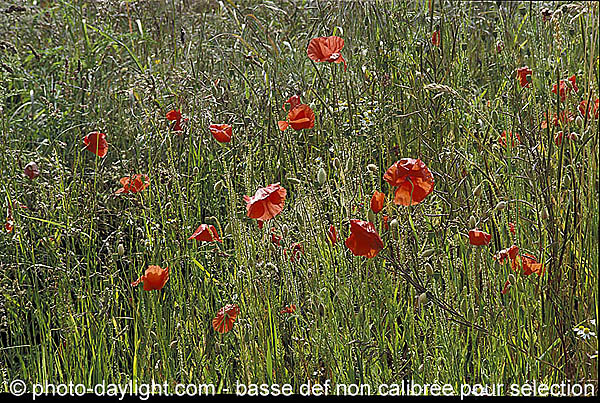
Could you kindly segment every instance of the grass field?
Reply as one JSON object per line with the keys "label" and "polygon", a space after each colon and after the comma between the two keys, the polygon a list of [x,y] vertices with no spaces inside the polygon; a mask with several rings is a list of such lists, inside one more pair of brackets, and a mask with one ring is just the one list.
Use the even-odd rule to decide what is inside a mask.
{"label": "grass field", "polygon": [[[300,385],[309,382],[376,386],[412,380],[417,383],[481,384],[543,382],[598,383],[598,345],[599,137],[597,109],[584,110],[599,97],[599,8],[592,2],[321,1],[187,0],[151,1],[0,1],[0,211],[7,216],[0,233],[0,371],[4,393],[12,381],[96,384],[106,382],[212,383],[218,392],[233,392],[237,382]],[[421,159],[433,175],[434,189],[422,202],[407,207],[394,202],[395,190],[383,176],[401,158]],[[244,197],[277,182],[287,191],[282,211],[262,225],[248,215]],[[355,256],[346,245],[352,219],[372,222],[385,247],[373,258]],[[282,106],[294,93],[315,112],[314,128],[281,131],[277,122],[287,120]],[[335,35],[344,39],[343,63],[314,62],[306,53],[312,38]],[[131,284],[152,264],[170,270],[163,289],[150,291]],[[229,303],[240,307],[230,332],[218,333],[212,319]],[[116,194],[122,177],[147,174],[150,186],[138,192]],[[101,158],[83,144],[89,132],[106,133],[108,152]],[[222,242],[188,240],[200,223],[214,226]],[[229,143],[216,142],[208,125],[230,123],[233,134]],[[492,236],[488,245],[472,246],[468,233],[476,228]],[[386,194],[382,212],[375,214],[370,208],[374,190]],[[182,113],[181,132],[165,117],[171,109]],[[518,245],[519,257],[501,260],[502,250]],[[40,174],[32,180],[24,173],[29,162],[36,162]],[[536,262],[537,273],[525,273],[526,262]],[[334,225],[338,241],[332,245],[327,232]]]}

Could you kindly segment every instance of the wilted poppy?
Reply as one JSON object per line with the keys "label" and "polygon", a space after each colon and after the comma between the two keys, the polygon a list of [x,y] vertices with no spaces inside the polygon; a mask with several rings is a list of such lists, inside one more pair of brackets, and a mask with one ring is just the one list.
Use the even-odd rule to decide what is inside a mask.
{"label": "wilted poppy", "polygon": [[554,140],[556,145],[559,146],[560,146],[562,142],[563,136],[570,140],[577,140],[577,133],[573,132],[569,133],[568,132],[566,136],[564,136],[563,131],[559,131],[555,136]]}
{"label": "wilted poppy", "polygon": [[211,133],[216,140],[222,143],[226,143],[231,141],[232,135],[232,127],[227,124],[211,124],[209,127]]}
{"label": "wilted poppy", "polygon": [[371,210],[376,214],[380,212],[383,209],[385,200],[385,194],[381,192],[377,191],[375,191],[372,196],[370,204]]}
{"label": "wilted poppy", "polygon": [[323,37],[313,38],[308,45],[307,50],[308,57],[312,60],[318,62],[330,62],[339,63],[343,62],[346,71],[347,64],[340,52],[344,46],[344,39],[336,36],[330,36],[328,37]]}
{"label": "wilted poppy", "polygon": [[434,180],[432,174],[424,163],[420,159],[404,158],[390,166],[384,175],[384,179],[392,186],[396,187],[394,203],[406,206],[417,204],[421,202],[433,191],[434,185]]}
{"label": "wilted poppy", "polygon": [[5,228],[7,232],[12,232],[14,228],[14,219],[12,215],[12,210],[10,206],[10,204],[7,210],[7,216],[5,224]]}
{"label": "wilted poppy", "polygon": [[469,231],[469,241],[471,245],[481,246],[490,244],[491,238],[491,234],[475,229]]}
{"label": "wilted poppy", "polygon": [[511,281],[507,279],[501,292],[503,295],[506,294],[512,285],[510,282]]}
{"label": "wilted poppy", "polygon": [[309,129],[314,127],[315,117],[314,113],[308,105],[304,104],[299,104],[288,112],[288,121],[278,121],[278,125],[281,131],[285,131],[290,125],[296,131],[303,129]]}
{"label": "wilted poppy", "polygon": [[334,226],[332,225],[331,224],[327,233],[329,239],[332,245],[335,245],[337,241],[337,232]]}
{"label": "wilted poppy", "polygon": [[259,188],[253,197],[244,196],[244,200],[246,203],[247,215],[248,217],[262,221],[268,220],[278,215],[283,209],[286,196],[286,189],[280,186],[279,183],[275,183],[263,188]]}
{"label": "wilted poppy", "polygon": [[291,247],[291,260],[294,261],[298,259],[300,254],[304,254],[304,250],[301,243],[297,242],[299,243],[294,243]]}
{"label": "wilted poppy", "polygon": [[350,236],[346,239],[345,244],[355,256],[364,256],[368,258],[374,258],[384,246],[382,241],[377,232],[373,223],[355,219],[351,219],[350,222]]}
{"label": "wilted poppy", "polygon": [[280,314],[291,314],[295,312],[296,310],[296,305],[294,304],[292,304],[286,307],[281,310],[280,309]]}
{"label": "wilted poppy", "polygon": [[114,194],[129,193],[136,193],[145,189],[149,186],[149,179],[148,175],[144,174],[137,174],[130,177],[124,177],[120,179],[120,183],[121,183],[123,187],[117,190]]}
{"label": "wilted poppy", "polygon": [[431,43],[435,46],[440,46],[441,39],[441,35],[439,30],[437,30],[433,32],[431,38]]}
{"label": "wilted poppy", "polygon": [[87,150],[95,154],[100,157],[104,157],[107,153],[108,148],[108,144],[106,140],[106,134],[97,132],[91,132],[85,136],[83,140],[85,146],[86,146]]}
{"label": "wilted poppy", "polygon": [[[522,88],[523,87],[530,87],[531,81],[531,75],[533,71],[529,68],[529,67],[525,66],[518,69],[517,70],[517,77]],[[529,80],[528,78],[529,75]]]}
{"label": "wilted poppy", "polygon": [[530,255],[522,254],[511,261],[511,267],[515,272],[519,272],[527,276],[536,273],[539,277],[543,274],[545,270],[543,264],[539,263],[536,258]]}
{"label": "wilted poppy", "polygon": [[[559,85],[559,90],[558,88],[560,99],[563,103],[565,101],[566,97],[571,91],[572,88],[576,92],[578,92],[578,88],[576,84],[576,76],[574,75],[565,80],[560,80]],[[557,93],[557,84],[553,84],[552,92],[555,94]]]}
{"label": "wilted poppy", "polygon": [[198,241],[202,241],[211,242],[215,241],[222,242],[220,238],[214,225],[201,224],[195,231],[188,239],[189,240],[194,239]]}
{"label": "wilted poppy", "polygon": [[[572,112],[565,110],[564,110],[559,113],[560,118],[557,118],[557,117],[556,113],[553,113],[552,120],[554,126],[558,126],[559,124],[563,126],[567,124],[569,122],[571,122],[575,120],[575,116]],[[541,124],[541,128],[545,130],[548,126],[548,124],[547,120],[544,120]],[[544,113],[544,114],[544,118],[546,119],[548,114]]]}
{"label": "wilted poppy", "polygon": [[135,287],[141,282],[143,283],[143,288],[145,291],[158,290],[162,289],[168,280],[169,278],[169,268],[162,269],[161,267],[154,265],[149,265],[144,274],[137,280],[130,284]]}
{"label": "wilted poppy", "polygon": [[505,260],[508,259],[512,261],[516,258],[519,252],[519,248],[515,245],[510,246],[512,247],[502,250],[495,255],[494,258],[495,259],[499,261],[499,263],[504,263]]}
{"label": "wilted poppy", "polygon": [[499,144],[504,147],[507,145],[507,138],[510,138],[511,147],[515,147],[515,139],[517,140],[517,144],[521,143],[521,139],[519,133],[515,133],[503,131],[498,139]]}
{"label": "wilted poppy", "polygon": [[[578,107],[578,108],[580,112],[584,118],[589,118],[592,116],[596,119],[598,119],[600,110],[600,99],[598,98],[592,103],[594,104],[586,105],[588,104],[586,100],[581,101]],[[592,105],[593,107],[593,113],[591,113],[592,111]],[[587,112],[586,110],[586,106],[588,106],[587,108]]]}
{"label": "wilted poppy", "polygon": [[233,327],[233,325],[237,317],[240,312],[240,308],[234,304],[228,304],[219,310],[215,318],[213,318],[212,323],[213,328],[218,332],[223,334],[229,332]]}
{"label": "wilted poppy", "polygon": [[182,117],[182,113],[178,110],[172,110],[168,112],[167,111],[166,118],[167,120],[175,122],[173,126],[173,131],[178,132],[182,131],[181,123]]}
{"label": "wilted poppy", "polygon": [[276,232],[275,228],[271,228],[271,242],[276,245],[279,246],[281,246],[281,241],[283,237],[281,236],[277,236],[275,232]]}
{"label": "wilted poppy", "polygon": [[27,177],[32,180],[39,176],[39,169],[38,165],[34,162],[32,161],[27,164],[24,168],[24,172]]}

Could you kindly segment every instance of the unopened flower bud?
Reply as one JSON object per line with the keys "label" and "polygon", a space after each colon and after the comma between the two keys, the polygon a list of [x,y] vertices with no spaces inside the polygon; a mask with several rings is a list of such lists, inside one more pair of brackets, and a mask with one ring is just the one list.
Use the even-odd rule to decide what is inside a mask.
{"label": "unopened flower bud", "polygon": [[435,273],[434,272],[432,265],[430,263],[426,263],[424,266],[426,274],[430,276],[431,276]]}
{"label": "unopened flower bud", "polygon": [[376,165],[374,164],[368,164],[367,167],[368,171],[370,171],[372,173],[376,173],[378,169]]}
{"label": "unopened flower bud", "polygon": [[480,197],[482,193],[482,184],[480,184],[474,189],[473,193],[476,197]]}
{"label": "unopened flower bud", "polygon": [[353,163],[352,158],[348,158],[346,161],[345,172],[347,172],[351,171],[353,167]]}
{"label": "unopened flower bud", "polygon": [[287,237],[289,233],[289,228],[287,224],[283,224],[282,229],[282,233],[285,238],[287,238]]}
{"label": "unopened flower bud", "polygon": [[424,258],[427,258],[431,256],[435,253],[435,249],[433,248],[429,248],[431,249],[424,250],[422,254],[423,259]]}
{"label": "unopened flower bud", "polygon": [[119,256],[123,256],[125,254],[124,245],[121,243],[120,242],[117,249]]}
{"label": "unopened flower bud", "polygon": [[297,185],[301,183],[302,182],[298,179],[293,177],[287,177],[286,179],[290,182]]}
{"label": "unopened flower bud", "polygon": [[541,213],[541,217],[543,220],[547,220],[549,217],[549,212],[547,207],[545,205]]}
{"label": "unopened flower bud", "polygon": [[370,209],[368,211],[367,217],[368,215],[368,221],[372,223],[374,223],[376,219],[375,217],[375,213]]}
{"label": "unopened flower bud", "polygon": [[474,216],[470,216],[468,224],[469,225],[469,229],[473,229],[475,228],[477,223],[475,218]]}
{"label": "unopened flower bud", "polygon": [[421,306],[427,303],[428,302],[428,298],[426,293],[423,293],[418,296],[418,305]]}
{"label": "unopened flower bud", "polygon": [[341,166],[341,164],[340,160],[336,157],[335,157],[332,162],[332,164],[336,170],[340,170]]}
{"label": "unopened flower bud", "polygon": [[221,180],[217,181],[214,186],[214,190],[215,192],[219,192],[223,189],[224,185],[223,181]]}
{"label": "unopened flower bud", "polygon": [[503,201],[500,201],[496,206],[496,210],[501,211],[505,209],[507,207],[508,203]]}
{"label": "unopened flower bud", "polygon": [[399,223],[397,219],[393,219],[389,224],[390,230],[393,232],[397,232],[399,228]]}
{"label": "unopened flower bud", "polygon": [[576,120],[575,121],[575,122],[577,126],[577,127],[582,128],[584,123],[583,118],[581,116],[577,116]]}
{"label": "unopened flower bud", "polygon": [[317,179],[318,182],[321,186],[326,182],[327,178],[327,174],[324,168],[322,167],[318,170]]}

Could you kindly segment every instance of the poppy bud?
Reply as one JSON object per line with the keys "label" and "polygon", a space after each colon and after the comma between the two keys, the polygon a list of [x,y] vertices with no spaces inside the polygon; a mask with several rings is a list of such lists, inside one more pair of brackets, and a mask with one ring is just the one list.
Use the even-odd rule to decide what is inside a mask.
{"label": "poppy bud", "polygon": [[571,183],[571,179],[569,175],[568,175],[566,176],[565,176],[562,183],[562,187],[565,189],[568,189]]}
{"label": "poppy bud", "polygon": [[508,279],[511,284],[515,284],[516,283],[516,279],[514,275],[511,273],[510,275],[509,273]]}
{"label": "poppy bud", "polygon": [[339,159],[337,157],[333,159],[332,163],[335,169],[338,170],[341,168],[341,164]]}
{"label": "poppy bud", "polygon": [[390,229],[393,233],[396,233],[398,231],[399,227],[399,223],[397,219],[394,219],[389,223]]}
{"label": "poppy bud", "polygon": [[500,211],[504,210],[507,206],[509,204],[505,203],[507,202],[501,201],[496,205],[496,210]]}
{"label": "poppy bud", "polygon": [[287,177],[286,179],[290,182],[297,185],[301,184],[301,181],[299,179],[292,177]]}
{"label": "poppy bud", "polygon": [[541,213],[541,217],[543,220],[547,220],[549,217],[549,212],[547,207],[545,206],[542,211]]}
{"label": "poppy bud", "polygon": [[474,229],[476,226],[476,220],[474,216],[470,216],[468,224],[469,225],[469,229]]}
{"label": "poppy bud", "polygon": [[480,184],[474,189],[473,193],[476,197],[480,197],[482,193],[482,184]]}
{"label": "poppy bud", "polygon": [[375,217],[375,213],[370,209],[369,208],[367,218],[368,216],[368,221],[374,223],[376,219]]}
{"label": "poppy bud", "polygon": [[323,167],[321,167],[318,172],[317,177],[318,184],[322,186],[326,181],[327,179],[327,174]]}
{"label": "poppy bud", "polygon": [[227,223],[224,229],[224,231],[226,234],[230,234],[231,236],[232,232],[232,225],[229,223]]}
{"label": "poppy bud", "polygon": [[119,243],[118,248],[117,248],[119,256],[123,256],[125,252],[124,247],[122,243]]}
{"label": "poppy bud", "polygon": [[583,127],[584,122],[581,116],[577,116],[576,120],[575,121],[577,126],[581,128],[582,127]]}
{"label": "poppy bud", "polygon": [[223,189],[224,185],[223,181],[221,180],[217,181],[214,186],[214,190],[215,192],[219,192]]}
{"label": "poppy bud", "polygon": [[423,250],[422,256],[423,258],[427,258],[431,256],[435,253],[435,249],[433,248],[431,248],[424,251]]}
{"label": "poppy bud", "polygon": [[368,171],[370,171],[372,173],[376,173],[378,169],[376,165],[374,164],[368,164],[367,167]]}
{"label": "poppy bud", "polygon": [[427,275],[431,276],[435,273],[434,272],[432,265],[430,263],[426,263],[425,266],[425,271]]}
{"label": "poppy bud", "polygon": [[427,303],[428,302],[428,298],[426,294],[427,293],[423,293],[418,296],[418,306],[421,306]]}
{"label": "poppy bud", "polygon": [[284,236],[286,239],[289,233],[289,228],[287,224],[283,224],[282,229],[283,238]]}
{"label": "poppy bud", "polygon": [[197,176],[199,173],[199,168],[196,166],[195,165],[192,171],[192,175]]}
{"label": "poppy bud", "polygon": [[348,158],[346,161],[345,172],[347,172],[351,171],[353,167],[353,163],[352,158]]}

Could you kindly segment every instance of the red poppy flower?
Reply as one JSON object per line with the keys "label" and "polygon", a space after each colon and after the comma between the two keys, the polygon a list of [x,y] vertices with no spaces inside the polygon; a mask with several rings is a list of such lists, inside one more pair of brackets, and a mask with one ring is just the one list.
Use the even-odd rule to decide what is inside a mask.
{"label": "red poppy flower", "polygon": [[489,234],[485,232],[475,229],[469,231],[469,240],[471,245],[481,246],[490,244],[491,239],[491,234]]}
{"label": "red poppy flower", "polygon": [[543,265],[538,262],[536,258],[530,255],[522,254],[511,261],[511,268],[516,272],[522,273],[527,276],[536,273],[539,277],[543,274],[545,270]]}
{"label": "red poppy flower", "polygon": [[[590,114],[591,115],[596,119],[598,119],[600,110],[600,100],[598,97],[594,102],[593,104],[587,105],[587,101],[585,100],[581,101],[578,108],[580,112],[584,118],[590,118]],[[592,111],[592,105],[593,107],[593,114],[591,113]],[[587,111],[586,110],[586,106],[588,106]]]}
{"label": "red poppy flower", "polygon": [[517,70],[517,77],[522,88],[523,87],[530,87],[531,85],[531,81],[527,79],[527,76],[531,77],[532,72],[533,72],[529,67],[525,66],[518,69]]}
{"label": "red poppy flower", "polygon": [[507,143],[507,137],[510,138],[511,147],[515,147],[515,137],[517,141],[517,146],[521,141],[521,139],[519,133],[515,133],[503,131],[498,139],[498,143],[499,142],[501,146],[506,147]]}
{"label": "red poppy flower", "polygon": [[346,239],[345,244],[355,256],[364,256],[368,258],[374,258],[384,246],[382,241],[377,232],[373,223],[355,219],[351,219],[350,222],[351,227],[350,229],[351,235]]}
{"label": "red poppy flower", "polygon": [[215,318],[213,318],[212,323],[213,328],[218,332],[223,334],[229,332],[233,327],[233,325],[237,317],[240,312],[240,308],[234,304],[228,304],[219,310]]}
{"label": "red poppy flower", "polygon": [[87,150],[95,154],[100,157],[104,157],[107,153],[108,148],[108,144],[106,140],[106,135],[103,133],[95,132],[91,132],[85,136],[83,141],[85,146],[86,146]]}
{"label": "red poppy flower", "polygon": [[[565,101],[566,97],[572,89],[576,92],[578,92],[578,88],[576,84],[576,76],[574,75],[565,80],[560,80],[559,85],[559,90],[558,88],[560,99],[563,103]],[[552,92],[555,94],[557,93],[557,84],[553,84]]]}
{"label": "red poppy flower", "polygon": [[38,165],[34,162],[32,161],[27,164],[24,168],[24,172],[27,177],[32,180],[39,176],[39,169]]}
{"label": "red poppy flower", "polygon": [[396,187],[394,203],[406,206],[417,204],[421,202],[433,191],[434,185],[434,180],[432,174],[424,163],[420,159],[404,158],[389,167],[383,178],[392,186]]}
{"label": "red poppy flower", "polygon": [[510,280],[507,280],[505,283],[503,288],[501,292],[504,296],[505,293],[506,295],[511,286]]}
{"label": "red poppy flower", "polygon": [[288,112],[288,121],[278,121],[278,125],[281,131],[285,131],[290,125],[296,131],[303,129],[310,129],[314,127],[315,117],[314,113],[308,105],[304,104],[300,104]]}
{"label": "red poppy flower", "polygon": [[323,37],[313,38],[308,45],[307,50],[308,57],[312,60],[318,62],[330,62],[339,63],[343,62],[346,71],[347,64],[340,52],[344,46],[344,39],[336,36],[330,36],[328,37]]}
{"label": "red poppy flower", "polygon": [[222,143],[226,143],[231,141],[232,135],[232,127],[227,124],[211,124],[209,127],[211,133],[216,140]]}
{"label": "red poppy flower", "polygon": [[505,260],[508,259],[512,261],[516,258],[519,252],[519,248],[515,245],[510,246],[512,247],[502,250],[495,255],[494,258],[495,259],[499,261],[499,263],[504,263]]}
{"label": "red poppy flower", "polygon": [[275,228],[271,228],[271,242],[276,245],[279,246],[281,246],[281,241],[283,237],[281,236],[277,236],[275,233]]}
{"label": "red poppy flower", "polygon": [[294,261],[299,258],[300,253],[301,254],[304,254],[304,250],[301,244],[302,243],[294,243],[291,247],[291,260]]}
{"label": "red poppy flower", "polygon": [[188,239],[189,240],[194,239],[198,241],[202,241],[211,242],[215,241],[222,242],[220,238],[214,225],[201,224],[195,231]]}
{"label": "red poppy flower", "polygon": [[178,132],[182,131],[181,123],[182,117],[182,113],[178,110],[172,110],[166,113],[166,119],[170,121],[174,121],[175,123],[173,126],[173,131]]}
{"label": "red poppy flower", "polygon": [[281,310],[280,309],[280,314],[291,314],[295,312],[296,310],[296,305],[294,304],[292,304],[286,307]]}
{"label": "red poppy flower", "polygon": [[[559,131],[555,136],[554,140],[556,145],[559,146],[561,145],[563,137],[563,131]],[[570,140],[577,140],[577,134],[573,132],[572,133],[568,133],[565,137]]]}
{"label": "red poppy flower", "polygon": [[280,186],[279,183],[275,183],[263,188],[259,188],[253,197],[244,196],[244,201],[247,203],[246,208],[248,217],[262,221],[268,220],[278,215],[283,209],[286,196],[286,189]]}
{"label": "red poppy flower", "polygon": [[510,222],[507,224],[509,225],[509,229],[513,236],[516,234],[516,227],[514,223]]}
{"label": "red poppy flower", "polygon": [[295,108],[301,104],[300,98],[299,95],[293,95],[285,101],[282,107],[285,111],[286,110],[285,105],[288,104],[290,105],[290,110],[294,109]]}
{"label": "red poppy flower", "polygon": [[372,211],[376,214],[380,212],[383,209],[385,200],[385,194],[381,192],[377,191],[375,191],[371,199],[370,206]]}
{"label": "red poppy flower", "polygon": [[137,174],[131,177],[124,177],[120,179],[120,183],[121,183],[123,187],[117,190],[114,194],[129,193],[136,193],[145,189],[149,186],[149,179],[148,175],[144,174]]}
{"label": "red poppy flower", "polygon": [[143,283],[143,288],[145,291],[158,290],[162,289],[168,280],[169,278],[169,268],[162,269],[161,267],[154,265],[149,265],[144,274],[137,280],[130,284],[135,287],[141,282]]}
{"label": "red poppy flower", "polygon": [[332,245],[335,245],[337,241],[337,232],[334,226],[332,225],[331,224],[327,233],[329,239]]}
{"label": "red poppy flower", "polygon": [[441,31],[437,30],[433,32],[431,38],[431,43],[435,46],[440,46],[441,38],[440,32]]}

